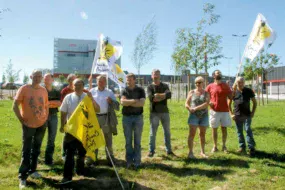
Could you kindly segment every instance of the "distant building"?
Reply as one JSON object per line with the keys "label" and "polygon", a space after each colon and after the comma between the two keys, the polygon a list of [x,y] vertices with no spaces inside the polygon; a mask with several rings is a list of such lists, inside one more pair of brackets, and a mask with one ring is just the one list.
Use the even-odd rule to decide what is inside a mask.
{"label": "distant building", "polygon": [[271,95],[276,94],[285,94],[285,66],[279,66],[281,67],[277,67],[271,68],[267,70],[267,74],[264,75],[264,82],[262,83],[266,84],[264,86],[265,88],[267,84],[268,89],[268,93]]}

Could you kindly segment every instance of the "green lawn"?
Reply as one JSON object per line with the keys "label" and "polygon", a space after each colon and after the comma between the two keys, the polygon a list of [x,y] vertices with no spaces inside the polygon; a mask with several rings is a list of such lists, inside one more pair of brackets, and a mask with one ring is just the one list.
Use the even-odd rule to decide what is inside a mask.
{"label": "green lawn", "polygon": [[[114,152],[115,156],[118,160],[117,168],[126,189],[228,189],[285,189],[285,122],[284,124],[285,116],[284,112],[285,102],[272,102],[266,106],[258,107],[252,125],[258,152],[255,158],[251,158],[246,155],[239,155],[234,152],[238,149],[238,145],[235,127],[228,128],[228,143],[229,155],[221,152],[212,155],[210,151],[212,147],[211,130],[207,130],[206,143],[206,152],[210,157],[206,159],[199,158],[191,161],[186,159],[188,151],[187,144],[188,129],[187,122],[188,113],[184,108],[184,102],[178,103],[174,101],[169,103],[171,119],[172,144],[173,150],[178,157],[167,157],[164,150],[163,133],[161,126],[158,131],[156,155],[152,158],[147,158],[149,134],[148,104],[145,107],[144,122],[145,121],[142,140],[142,152],[143,168],[137,171],[126,169],[124,159],[125,151],[124,144],[125,142],[121,122],[118,127],[119,131],[119,135],[114,137]],[[0,184],[0,189],[18,189],[18,183],[17,174],[20,161],[21,139],[22,134],[20,125],[11,109],[12,105],[12,101],[0,101]],[[102,148],[100,151],[100,166],[88,169],[88,174],[84,177],[75,176],[71,185],[63,187],[74,189],[121,189],[113,169],[107,166],[105,160],[105,153]],[[43,153],[46,146],[46,138],[43,144],[38,168],[43,176],[42,180],[35,180],[28,178],[28,184],[30,188],[49,189],[58,189],[62,187],[57,184],[61,180],[63,171],[62,162],[60,158],[62,134],[58,133],[56,141],[55,162],[55,166],[51,169],[42,164]],[[199,140],[197,135],[195,142],[195,152],[198,157],[199,149]],[[221,150],[221,133],[219,133],[219,147]],[[120,123],[122,114],[118,113]]]}

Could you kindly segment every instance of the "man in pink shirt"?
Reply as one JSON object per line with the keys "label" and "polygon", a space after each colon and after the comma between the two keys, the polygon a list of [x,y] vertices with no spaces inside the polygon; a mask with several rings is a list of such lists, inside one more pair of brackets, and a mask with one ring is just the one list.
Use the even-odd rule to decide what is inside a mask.
{"label": "man in pink shirt", "polygon": [[[40,85],[42,78],[42,72],[38,70],[34,70],[31,76],[32,84],[28,84],[21,87],[18,91],[14,100],[13,109],[16,115],[22,126],[22,144],[23,142],[22,151],[22,155],[21,164],[19,170],[19,176],[20,182],[19,187],[21,189],[26,187],[26,180],[29,175],[33,178],[39,178],[42,176],[36,172],[38,157],[40,153],[41,144],[45,133],[46,127],[46,123],[48,116],[49,112],[48,99],[48,94],[46,89]],[[21,109],[18,107],[21,106]]]}
{"label": "man in pink shirt", "polygon": [[210,96],[210,102],[209,104],[211,109],[210,110],[210,125],[212,129],[212,135],[214,143],[214,148],[213,146],[212,152],[216,152],[218,151],[217,144],[217,130],[219,126],[221,126],[222,134],[222,151],[227,152],[226,142],[227,138],[227,127],[231,127],[231,118],[229,114],[229,109],[228,105],[227,100],[232,98],[232,92],[228,84],[224,83],[221,81],[222,77],[222,73],[218,70],[215,70],[212,75],[214,79],[214,83],[209,84],[206,89]]}

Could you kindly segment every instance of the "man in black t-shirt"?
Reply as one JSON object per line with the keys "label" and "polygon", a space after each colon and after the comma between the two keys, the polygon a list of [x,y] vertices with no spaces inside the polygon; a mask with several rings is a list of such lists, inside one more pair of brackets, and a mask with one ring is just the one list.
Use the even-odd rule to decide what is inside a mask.
{"label": "man in black t-shirt", "polygon": [[[127,168],[130,168],[133,163],[136,169],[141,165],[141,139],[143,127],[143,108],[145,101],[145,93],[144,89],[135,85],[136,80],[135,79],[135,75],[130,72],[127,76],[127,86],[121,93],[121,103],[123,107],[122,111],[123,117],[122,121],[124,130],[124,134],[126,142],[126,154]],[[134,137],[134,147],[133,145],[133,135]]]}
{"label": "man in black t-shirt", "polygon": [[52,83],[54,82],[53,75],[49,73],[48,73],[44,75],[44,81],[45,87],[48,93],[49,107],[49,114],[47,122],[47,128],[48,134],[47,141],[47,145],[45,153],[45,164],[48,165],[52,165],[53,163],[53,156],[55,145],[55,140],[57,132],[58,118],[57,116],[58,108],[61,104],[60,100],[61,96],[60,92],[54,88],[53,89]]}
{"label": "man in black t-shirt", "polygon": [[174,155],[172,151],[171,144],[170,122],[169,111],[167,105],[167,100],[171,98],[171,93],[169,89],[168,85],[160,81],[160,70],[156,69],[152,70],[152,75],[153,83],[148,86],[147,91],[148,97],[150,101],[150,130],[149,151],[148,156],[152,158],[155,152],[156,140],[156,135],[159,124],[161,121],[164,132],[164,140],[166,148],[166,151],[168,155]]}
{"label": "man in black t-shirt", "polygon": [[[244,86],[244,78],[240,77],[237,77],[233,93],[233,100],[229,100],[229,106],[231,115],[234,120],[235,120],[240,149],[237,151],[240,153],[245,153],[246,151],[246,146],[244,137],[243,132],[243,128],[245,128],[246,134],[246,138],[248,145],[250,155],[254,155],[255,151],[255,143],[252,132],[251,127],[251,123],[252,119],[254,116],[257,104],[256,101],[254,92],[251,89]],[[251,112],[250,108],[250,101],[254,102],[253,103],[253,107]],[[231,105],[232,101],[234,101],[234,111],[232,111]]]}

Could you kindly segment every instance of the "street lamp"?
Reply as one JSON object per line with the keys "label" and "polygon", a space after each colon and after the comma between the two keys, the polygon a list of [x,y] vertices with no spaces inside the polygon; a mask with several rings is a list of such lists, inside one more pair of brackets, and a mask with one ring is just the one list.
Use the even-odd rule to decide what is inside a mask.
{"label": "street lamp", "polygon": [[239,55],[239,65],[241,61],[240,48],[240,38],[248,36],[245,34],[242,35],[232,34],[233,37],[237,37],[238,39]]}
{"label": "street lamp", "polygon": [[230,60],[234,58],[232,57],[223,57],[228,60],[228,77],[230,81]]}

